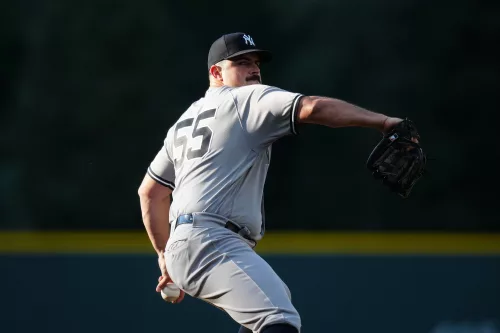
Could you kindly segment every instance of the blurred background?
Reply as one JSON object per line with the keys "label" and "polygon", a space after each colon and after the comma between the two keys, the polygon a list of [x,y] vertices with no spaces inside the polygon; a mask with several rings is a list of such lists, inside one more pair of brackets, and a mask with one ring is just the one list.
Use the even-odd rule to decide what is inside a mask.
{"label": "blurred background", "polygon": [[275,143],[265,193],[268,233],[257,249],[288,284],[303,321],[303,332],[466,333],[500,333],[500,217],[497,200],[499,150],[496,144],[498,113],[500,11],[498,2],[463,0],[378,0],[280,0],[244,2],[220,1],[62,1],[0,1],[0,290],[0,332],[147,332],[162,330],[177,332],[237,332],[238,326],[224,313],[192,298],[176,306],[165,304],[154,291],[158,272],[155,255],[142,226],[137,189],[168,130],[184,110],[207,90],[206,58],[210,44],[222,34],[239,31],[249,33],[258,47],[273,51],[274,61],[262,67],[263,82],[297,93],[335,97],[387,115],[413,118],[421,134],[423,146],[431,158],[426,175],[415,187],[409,199],[401,199],[373,180],[363,164],[381,135],[373,130],[355,128],[333,129],[316,126],[303,126],[298,137],[287,137]]}

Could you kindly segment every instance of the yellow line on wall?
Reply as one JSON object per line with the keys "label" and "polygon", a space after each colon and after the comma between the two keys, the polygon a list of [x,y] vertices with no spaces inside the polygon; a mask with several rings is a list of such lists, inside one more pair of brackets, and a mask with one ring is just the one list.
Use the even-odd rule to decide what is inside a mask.
{"label": "yellow line on wall", "polygon": [[[344,254],[367,255],[500,255],[500,233],[496,234],[476,233],[394,233],[358,232],[268,232],[262,241],[258,244],[256,251],[261,254]],[[155,254],[145,232],[110,231],[60,232],[15,232],[0,232],[0,254]]]}
{"label": "yellow line on wall", "polygon": [[309,233],[282,233],[272,234],[265,238],[260,250],[266,253],[284,253],[291,252],[301,254],[318,254],[325,253],[340,254],[391,255],[402,254],[409,255],[413,254],[462,255],[485,255],[500,254],[500,234],[463,234],[441,233],[371,233],[367,232],[359,233]]}

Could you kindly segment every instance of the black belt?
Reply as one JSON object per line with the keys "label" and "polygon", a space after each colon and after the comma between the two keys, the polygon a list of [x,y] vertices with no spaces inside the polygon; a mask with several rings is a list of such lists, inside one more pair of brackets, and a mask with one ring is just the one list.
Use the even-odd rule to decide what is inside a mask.
{"label": "black belt", "polygon": [[[230,221],[227,221],[224,226],[226,228],[233,232],[238,234],[244,238],[253,242],[256,242],[251,238],[247,235],[251,232],[245,227],[240,228],[234,223]],[[191,214],[183,214],[185,215],[180,215],[176,220],[176,226],[183,224],[188,224],[193,223],[193,215]]]}

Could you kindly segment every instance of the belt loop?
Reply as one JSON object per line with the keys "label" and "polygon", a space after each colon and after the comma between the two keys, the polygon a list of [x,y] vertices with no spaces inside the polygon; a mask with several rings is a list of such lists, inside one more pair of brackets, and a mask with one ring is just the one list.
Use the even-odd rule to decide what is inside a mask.
{"label": "belt loop", "polygon": [[240,231],[239,229],[238,234],[245,237],[246,236],[248,237],[250,235],[250,231],[245,225],[244,227],[240,227]]}

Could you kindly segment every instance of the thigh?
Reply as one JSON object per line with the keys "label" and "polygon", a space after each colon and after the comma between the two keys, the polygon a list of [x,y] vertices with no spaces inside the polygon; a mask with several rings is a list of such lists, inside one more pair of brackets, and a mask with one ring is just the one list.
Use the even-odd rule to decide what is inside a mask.
{"label": "thigh", "polygon": [[254,251],[246,253],[240,253],[229,256],[229,260],[220,265],[208,276],[205,284],[201,290],[199,297],[207,300],[216,306],[222,308],[237,322],[253,331],[258,332],[265,326],[274,323],[289,323],[300,329],[300,318],[290,299],[285,285],[271,267],[259,256]]}
{"label": "thigh", "polygon": [[171,254],[167,261],[171,261],[173,280],[191,296],[204,300],[224,310],[237,322],[253,331],[258,332],[265,326],[274,323],[289,323],[300,329],[300,317],[290,300],[288,288],[268,263],[244,242],[240,237],[224,228],[212,228],[203,233],[193,231],[194,237],[188,238],[184,249]]}

